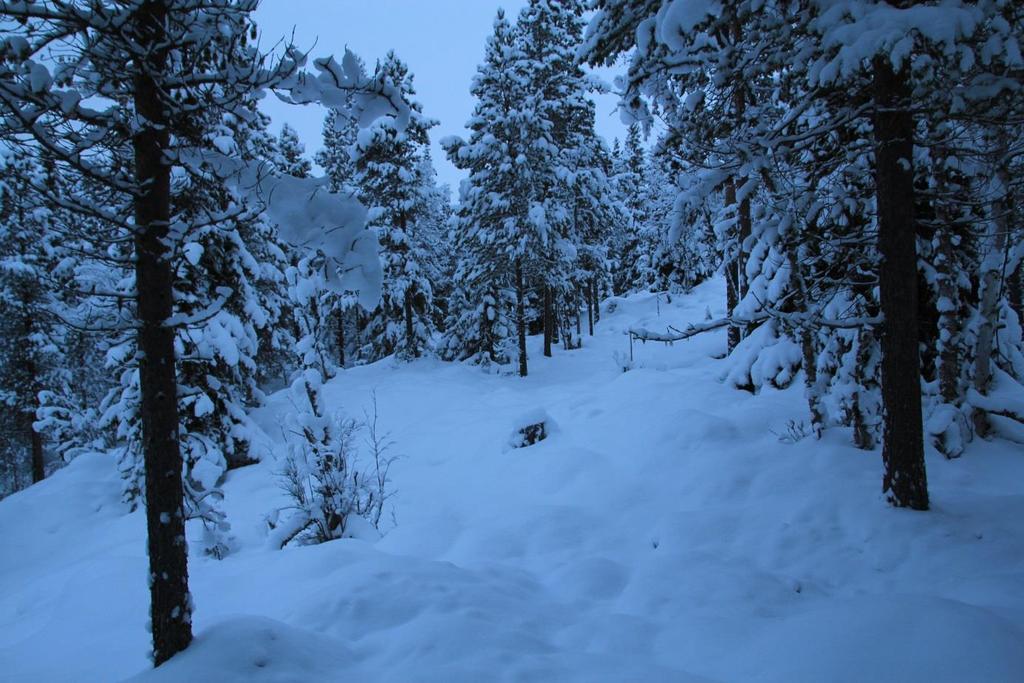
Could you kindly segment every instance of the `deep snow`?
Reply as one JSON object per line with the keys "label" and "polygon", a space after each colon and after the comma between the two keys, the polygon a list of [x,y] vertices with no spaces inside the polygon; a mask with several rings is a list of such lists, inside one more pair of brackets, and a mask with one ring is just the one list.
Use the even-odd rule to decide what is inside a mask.
{"label": "deep snow", "polygon": [[[635,368],[621,371],[631,325],[663,330],[721,312],[721,284],[713,281],[670,304],[652,295],[607,301],[596,338],[585,338],[585,349],[542,358],[537,339],[531,340],[531,376],[525,380],[431,360],[401,366],[389,361],[345,371],[325,389],[330,403],[360,417],[375,389],[382,420],[404,457],[394,465],[396,526],[377,542],[350,539],[280,551],[268,548],[264,516],[283,502],[274,459],[230,473],[223,490],[238,549],[221,562],[194,554],[190,566],[197,638],[190,649],[158,670],[149,670],[144,516],[124,510],[111,456],[86,455],[41,484],[0,502],[0,680],[7,681],[229,681],[1024,681],[1024,448],[1007,442],[974,443],[962,459],[948,462],[930,450],[927,460],[934,510],[922,514],[888,507],[880,494],[881,455],[855,450],[845,429],[786,445],[774,434],[805,415],[801,384],[752,396],[721,383],[724,331],[674,345],[637,344]],[[547,440],[527,448],[509,449],[509,437],[526,415],[547,413],[559,427]],[[281,392],[257,416],[272,451],[283,453],[279,441],[288,392]]]}

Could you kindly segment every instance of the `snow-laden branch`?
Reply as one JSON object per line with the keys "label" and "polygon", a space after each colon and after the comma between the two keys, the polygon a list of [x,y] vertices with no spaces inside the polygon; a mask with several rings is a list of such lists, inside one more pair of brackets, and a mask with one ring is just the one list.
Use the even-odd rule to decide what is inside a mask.
{"label": "snow-laden branch", "polygon": [[849,318],[839,320],[826,318],[814,313],[789,313],[778,311],[770,307],[748,318],[728,317],[699,324],[691,324],[682,330],[669,326],[667,332],[657,332],[641,328],[630,328],[629,333],[634,340],[668,343],[685,340],[697,335],[728,327],[746,327],[759,324],[770,319],[778,320],[795,327],[826,327],[836,329],[857,329],[880,324],[882,320],[881,316]]}

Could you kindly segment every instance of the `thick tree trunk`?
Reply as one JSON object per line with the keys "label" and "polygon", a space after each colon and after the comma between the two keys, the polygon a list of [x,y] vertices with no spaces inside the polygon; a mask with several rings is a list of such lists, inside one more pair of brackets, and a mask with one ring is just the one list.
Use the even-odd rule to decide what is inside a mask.
{"label": "thick tree trunk", "polygon": [[543,293],[543,333],[544,337],[543,344],[543,355],[546,357],[552,357],[552,344],[554,340],[555,333],[554,326],[554,316],[551,290],[549,286],[545,285]]}
{"label": "thick tree trunk", "polygon": [[884,320],[882,331],[882,391],[885,415],[883,446],[884,479],[883,488],[895,506],[923,510],[929,507],[924,451],[918,339],[918,290],[916,240],[914,219],[913,144],[914,123],[912,113],[909,69],[906,65],[896,74],[887,56],[881,56],[874,59],[873,87],[875,103],[874,127],[876,166],[875,171],[879,249],[882,258],[879,273],[880,302]]}
{"label": "thick tree trunk", "polygon": [[167,58],[165,24],[168,15],[164,2],[155,0],[144,3],[134,17],[135,39],[139,46],[153,46],[134,74],[134,101],[143,126],[133,139],[137,180],[142,190],[135,203],[136,286],[139,323],[138,333],[142,436],[145,471],[145,485],[151,601],[151,622],[154,662],[157,667],[191,643],[191,600],[188,588],[187,551],[185,536],[182,473],[183,465],[178,438],[179,423],[176,390],[174,331],[167,323],[173,312],[173,278],[168,241],[170,213],[170,167],[164,155],[169,146],[167,121],[156,76],[164,71]]}
{"label": "thick tree trunk", "polygon": [[525,297],[525,287],[521,261],[517,260],[515,266],[516,288],[516,319],[519,357],[519,375],[525,378],[528,374],[528,366],[526,342]]}

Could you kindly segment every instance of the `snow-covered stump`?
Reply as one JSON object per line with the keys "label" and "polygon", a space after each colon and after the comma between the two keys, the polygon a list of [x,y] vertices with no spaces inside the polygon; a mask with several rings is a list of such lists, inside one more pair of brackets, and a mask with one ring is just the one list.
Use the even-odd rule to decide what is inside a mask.
{"label": "snow-covered stump", "polygon": [[516,421],[508,442],[508,448],[524,448],[539,443],[558,431],[557,423],[541,408],[524,414]]}

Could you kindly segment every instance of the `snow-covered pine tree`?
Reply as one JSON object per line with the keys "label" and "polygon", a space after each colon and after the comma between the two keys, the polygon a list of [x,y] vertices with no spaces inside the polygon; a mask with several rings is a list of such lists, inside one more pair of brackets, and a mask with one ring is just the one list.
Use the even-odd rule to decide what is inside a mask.
{"label": "snow-covered pine tree", "polygon": [[61,356],[62,329],[56,326],[50,310],[57,300],[50,275],[56,264],[57,251],[54,232],[49,226],[54,214],[32,190],[33,183],[45,183],[43,168],[23,150],[0,148],[0,407],[0,495],[5,495],[30,483],[41,481],[47,473],[47,450],[43,434],[35,425],[40,392],[59,383],[64,360]]}
{"label": "snow-covered pine tree", "polygon": [[613,179],[627,213],[627,223],[613,235],[611,249],[613,268],[612,292],[618,295],[639,291],[647,291],[654,283],[654,255],[657,244],[650,230],[651,219],[647,200],[668,196],[674,201],[672,196],[660,182],[647,178],[648,158],[642,142],[640,125],[635,122],[629,126],[627,135],[617,154],[613,154]]}
{"label": "snow-covered pine tree", "polygon": [[[324,171],[329,182],[328,187],[335,192],[355,192],[356,172],[355,166],[356,146],[359,126],[346,109],[329,108],[322,127],[322,147],[315,155],[316,162]],[[339,367],[344,367],[357,352],[366,312],[357,305],[354,293],[343,293],[332,298],[333,333],[335,354],[335,361]],[[365,68],[361,61],[357,59],[360,70]]]}
{"label": "snow-covered pine tree", "polygon": [[[468,141],[453,137],[441,140],[449,158],[455,166],[468,172],[468,178],[461,184],[458,211],[455,222],[457,264],[441,350],[446,358],[470,361],[484,365],[509,363],[517,355],[510,343],[525,322],[518,319],[516,299],[525,296],[516,274],[521,272],[521,256],[518,235],[518,222],[526,217],[521,214],[521,181],[517,168],[521,141],[513,114],[522,94],[522,83],[513,72],[514,32],[503,11],[499,10],[485,52],[484,62],[479,66],[470,90],[478,100],[467,126],[471,132]],[[525,345],[518,349],[520,374],[526,374]]]}
{"label": "snow-covered pine tree", "polygon": [[[84,254],[116,254],[104,257],[134,271],[123,290],[107,293],[111,299],[135,303],[129,314],[139,347],[139,409],[144,457],[154,663],[159,665],[189,645],[192,637],[184,522],[184,503],[175,364],[174,254],[194,226],[177,221],[171,210],[172,164],[176,177],[218,178],[236,189],[244,187],[274,215],[307,219],[287,228],[292,240],[318,242],[341,262],[358,247],[360,207],[336,197],[315,197],[301,181],[284,182],[262,172],[266,169],[232,156],[232,143],[221,134],[195,135],[194,124],[224,115],[247,119],[243,106],[254,92],[276,87],[297,103],[325,98],[335,107],[349,91],[366,92],[361,105],[377,101],[400,116],[405,106],[392,88],[375,88],[334,60],[317,60],[318,76],[302,73],[297,51],[288,46],[280,59],[270,59],[251,46],[253,3],[215,0],[197,4],[178,0],[135,0],[116,4],[92,3],[85,7],[60,2],[0,4],[0,19],[7,28],[0,50],[0,138],[27,147],[26,138],[48,154],[60,175],[91,181],[98,187],[90,197],[69,181],[59,193],[34,183],[32,188],[51,203],[95,220],[96,225],[69,225],[88,248]],[[305,212],[271,191],[283,184],[306,199]],[[308,232],[322,229],[326,220],[335,228],[332,241]],[[372,276],[373,266],[362,260],[349,266]],[[90,105],[98,99],[106,104],[100,111]],[[50,58],[54,50],[60,53],[59,63]]]}
{"label": "snow-covered pine tree", "polygon": [[[753,321],[770,321],[735,350],[745,353],[764,336],[799,341],[804,366],[813,422],[823,421],[823,392],[828,386],[853,417],[855,440],[871,446],[870,424],[861,411],[879,365],[886,411],[883,444],[884,486],[896,506],[928,507],[921,441],[917,287],[914,216],[941,215],[941,205],[929,206],[919,186],[928,187],[927,173],[913,175],[923,161],[911,138],[939,150],[953,139],[916,114],[937,107],[936,121],[957,120],[954,130],[970,129],[972,122],[1012,121],[1004,107],[1017,108],[1021,89],[1007,74],[1020,59],[1010,35],[1019,32],[1021,19],[998,4],[907,2],[857,2],[843,9],[818,3],[744,2],[680,10],[680,1],[659,13],[654,5],[626,0],[602,0],[583,52],[591,62],[609,62],[623,52],[635,50],[627,82],[627,105],[645,122],[656,112],[667,121],[677,149],[698,162],[690,175],[704,179],[708,198],[723,187],[725,213],[716,225],[720,235],[736,235],[735,252],[746,257],[744,269],[730,286],[732,318],[722,323],[736,329]],[[980,296],[975,358],[981,357],[982,386],[993,376],[989,359],[998,297],[983,284],[1005,278],[994,257],[978,279],[989,296]],[[1000,238],[1011,230],[991,228],[988,249],[1017,268]],[[988,221],[1007,215],[1000,190],[989,193]],[[922,308],[949,308],[950,297],[924,298]],[[872,351],[879,309],[883,314],[880,355]],[[1015,154],[990,153],[1000,145],[986,144],[988,159],[1013,160]],[[940,312],[941,335],[958,336]],[[943,344],[946,365],[955,365],[958,354]],[[690,193],[691,209],[706,202],[700,193]],[[932,280],[955,295],[945,277]],[[999,178],[999,164],[989,168],[989,178]],[[971,144],[959,146],[961,165]],[[862,114],[875,111],[871,127]],[[880,282],[880,300],[874,296],[874,282]],[[701,134],[702,121],[713,126]]]}
{"label": "snow-covered pine tree", "polygon": [[429,145],[428,130],[437,123],[423,116],[421,105],[414,101],[413,77],[408,68],[392,51],[376,67],[374,78],[402,93],[412,114],[411,121],[404,130],[397,130],[392,119],[379,119],[358,141],[358,156],[355,162],[355,184],[361,202],[370,208],[369,227],[377,233],[383,270],[383,285],[379,304],[369,315],[361,340],[360,357],[366,362],[394,354],[403,359],[419,358],[431,348],[434,331],[433,291],[429,276],[431,254],[422,241],[421,226],[429,217],[423,188],[429,180],[423,177],[425,152]]}
{"label": "snow-covered pine tree", "polygon": [[579,226],[573,219],[577,195],[573,183],[580,154],[584,152],[585,120],[592,105],[587,97],[589,85],[575,58],[575,50],[582,32],[582,5],[575,1],[531,0],[518,16],[515,31],[513,71],[526,87],[512,115],[519,134],[521,152],[516,160],[526,217],[520,225],[520,262],[526,286],[532,289],[540,303],[545,356],[550,356],[558,335],[556,310],[573,290],[572,280],[580,247]]}
{"label": "snow-covered pine tree", "polygon": [[660,143],[646,160],[644,176],[647,180],[642,193],[647,221],[640,229],[642,269],[636,273],[651,291],[684,292],[711,276],[718,267],[715,236],[711,223],[716,204],[704,205],[694,210],[678,206],[679,186],[679,172],[670,148]]}
{"label": "snow-covered pine tree", "polygon": [[284,123],[278,137],[276,149],[279,159],[276,164],[279,171],[285,174],[301,178],[309,177],[312,170],[312,163],[305,155],[305,148],[300,140],[297,132],[288,123]]}

